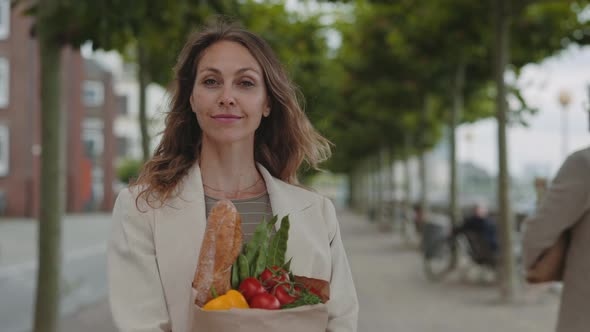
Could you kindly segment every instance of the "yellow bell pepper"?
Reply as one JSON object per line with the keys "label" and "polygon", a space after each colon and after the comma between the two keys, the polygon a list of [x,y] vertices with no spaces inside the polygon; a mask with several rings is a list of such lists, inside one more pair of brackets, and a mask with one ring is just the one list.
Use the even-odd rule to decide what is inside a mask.
{"label": "yellow bell pepper", "polygon": [[232,308],[236,308],[245,309],[249,308],[248,304],[246,300],[242,294],[238,291],[234,290],[229,290],[225,295],[219,296],[211,300],[205,304],[202,308],[204,310],[228,310]]}

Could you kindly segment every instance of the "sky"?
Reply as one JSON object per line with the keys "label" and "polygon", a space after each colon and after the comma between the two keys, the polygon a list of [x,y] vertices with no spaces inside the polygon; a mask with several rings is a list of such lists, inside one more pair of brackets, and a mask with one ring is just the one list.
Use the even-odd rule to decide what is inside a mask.
{"label": "sky", "polygon": [[[590,107],[588,99],[590,84],[590,47],[573,47],[539,64],[529,65],[524,68],[518,82],[522,90],[523,96],[530,105],[538,108],[539,112],[528,118],[529,127],[516,126],[509,129],[507,137],[509,150],[508,161],[511,172],[516,175],[535,175],[553,177],[564,159],[564,136],[566,141],[566,152],[570,153],[590,145],[589,111]],[[497,173],[497,127],[495,119],[488,119],[474,124],[461,126],[458,131],[458,160],[473,162],[493,173]],[[560,91],[566,91],[571,97],[571,101],[565,112],[559,102]],[[563,124],[567,124],[567,134],[563,135]]]}

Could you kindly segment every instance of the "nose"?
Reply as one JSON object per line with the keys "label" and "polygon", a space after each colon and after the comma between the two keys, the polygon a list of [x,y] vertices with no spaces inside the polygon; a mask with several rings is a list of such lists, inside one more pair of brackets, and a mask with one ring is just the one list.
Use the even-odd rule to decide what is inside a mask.
{"label": "nose", "polygon": [[225,88],[218,101],[218,106],[223,107],[233,106],[235,105],[235,101],[230,90],[232,89],[228,88]]}
{"label": "nose", "polygon": [[235,104],[234,100],[231,98],[225,97],[221,97],[218,102],[218,105],[221,106],[234,106]]}

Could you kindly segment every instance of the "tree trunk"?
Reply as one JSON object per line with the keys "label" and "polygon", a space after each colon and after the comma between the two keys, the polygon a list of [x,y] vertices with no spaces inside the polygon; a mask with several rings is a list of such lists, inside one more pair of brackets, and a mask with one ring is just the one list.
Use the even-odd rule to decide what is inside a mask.
{"label": "tree trunk", "polygon": [[404,137],[404,155],[403,159],[404,169],[404,193],[405,191],[404,215],[408,216],[412,215],[413,202],[412,201],[412,181],[410,169],[410,151],[411,141],[410,134],[406,133]]}
{"label": "tree trunk", "polygon": [[359,198],[359,213],[366,215],[368,210],[369,192],[369,179],[366,166],[365,165],[365,161],[361,161],[359,164],[359,170],[358,168],[359,175],[359,179],[361,184],[360,187],[360,192],[358,196]]}
{"label": "tree trunk", "polygon": [[510,182],[507,155],[507,144],[506,131],[507,113],[506,90],[504,75],[505,69],[508,62],[509,52],[509,21],[508,0],[495,0],[494,13],[495,45],[495,66],[494,71],[497,91],[496,104],[496,111],[498,126],[498,143],[499,163],[498,167],[499,171],[498,178],[498,201],[501,251],[501,295],[504,301],[510,302],[514,300],[516,291],[515,259],[513,252],[513,223],[509,197]]}
{"label": "tree trunk", "polygon": [[148,75],[145,70],[145,56],[143,48],[140,41],[138,41],[137,49],[138,57],[138,72],[137,70],[139,87],[139,122],[141,135],[142,153],[144,162],[148,161],[150,157],[150,138],[148,128],[148,124],[146,106],[146,92],[149,81]]}
{"label": "tree trunk", "polygon": [[458,194],[458,187],[457,164],[457,146],[456,131],[459,123],[463,108],[463,91],[465,79],[465,66],[464,62],[460,62],[457,66],[453,90],[453,105],[449,124],[450,162],[450,187],[449,212],[452,225],[456,226],[460,224],[461,218],[459,209]]}
{"label": "tree trunk", "polygon": [[381,164],[380,151],[378,154],[371,157],[372,160],[371,165],[371,170],[373,182],[374,199],[373,204],[373,213],[375,222],[380,222],[381,217],[380,214],[380,206],[382,205],[383,189],[383,185],[381,175]]}
{"label": "tree trunk", "polygon": [[393,156],[391,147],[382,147],[380,154],[380,161],[382,174],[381,179],[382,186],[381,221],[384,230],[390,230],[393,225],[395,214],[395,185],[393,177]]}
{"label": "tree trunk", "polygon": [[347,207],[352,210],[356,210],[356,192],[358,188],[356,180],[356,171],[351,169],[348,173],[348,179],[347,186],[348,188]]}
{"label": "tree trunk", "polygon": [[[459,225],[461,221],[461,216],[459,208],[458,194],[457,157],[457,146],[456,131],[459,124],[463,106],[463,93],[465,78],[465,65],[464,61],[460,60],[456,68],[455,78],[453,86],[453,105],[450,118],[449,129],[449,133],[450,157],[449,155],[450,169],[449,216],[451,221],[451,225],[455,227]],[[457,250],[456,246],[452,246],[452,260],[451,264],[454,268],[457,263]]]}
{"label": "tree trunk", "polygon": [[379,213],[379,222],[382,226],[382,228],[386,227],[389,221],[391,221],[387,219],[387,212],[390,207],[389,197],[385,194],[390,190],[391,190],[390,183],[388,163],[388,152],[386,148],[382,147],[379,151],[378,160],[378,175],[379,189],[380,193],[378,209]]}
{"label": "tree trunk", "polygon": [[41,188],[38,241],[38,265],[35,310],[33,323],[35,332],[53,332],[57,331],[60,310],[61,226],[65,188],[65,174],[64,151],[63,145],[65,141],[62,118],[63,114],[61,107],[61,89],[62,85],[61,68],[61,46],[51,36],[46,34],[47,17],[54,5],[52,1],[46,0],[39,2],[37,29],[39,33],[41,64],[41,89],[42,121]]}
{"label": "tree trunk", "polygon": [[[427,222],[429,217],[428,181],[427,161],[426,140],[424,131],[421,136],[420,148],[421,150],[419,160],[420,193],[420,208],[422,212],[422,223]],[[424,103],[421,116],[421,120],[423,124],[422,128],[427,128],[426,123],[428,118],[429,108],[429,101],[427,95],[424,98]]]}
{"label": "tree trunk", "polygon": [[387,154],[386,169],[387,181],[389,189],[388,201],[389,201],[388,211],[388,215],[389,219],[388,222],[391,227],[399,221],[397,220],[398,212],[397,214],[399,204],[397,200],[396,191],[396,172],[394,152],[393,147],[389,146],[387,149]]}
{"label": "tree trunk", "polygon": [[361,209],[361,202],[360,198],[362,194],[362,174],[359,170],[359,168],[357,165],[350,173],[349,195],[350,199],[350,203],[349,205],[352,210],[359,212]]}
{"label": "tree trunk", "polygon": [[366,215],[370,209],[372,195],[371,188],[371,183],[370,169],[368,166],[368,160],[364,160],[361,164],[362,186],[362,207],[361,212]]}

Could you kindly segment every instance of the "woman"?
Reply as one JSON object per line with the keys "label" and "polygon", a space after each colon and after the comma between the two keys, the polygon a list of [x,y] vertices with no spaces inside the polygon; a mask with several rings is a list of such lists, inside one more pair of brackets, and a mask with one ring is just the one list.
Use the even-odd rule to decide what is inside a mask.
{"label": "woman", "polygon": [[259,37],[238,27],[219,24],[191,37],[182,51],[175,69],[175,88],[162,139],[152,159],[147,162],[136,183],[119,194],[113,213],[113,232],[109,250],[110,303],[115,322],[121,331],[192,331],[199,322],[193,320],[194,300],[191,288],[209,210],[217,199],[231,199],[242,216],[244,237],[246,242],[257,224],[264,217],[289,215],[291,223],[286,257],[293,257],[291,268],[296,274],[330,281],[330,299],[327,304],[329,314],[328,331],[356,331],[358,303],[333,204],[326,198],[297,186],[297,171],[304,160],[314,168],[330,154],[329,142],[314,130],[298,104],[295,89],[270,47]]}

